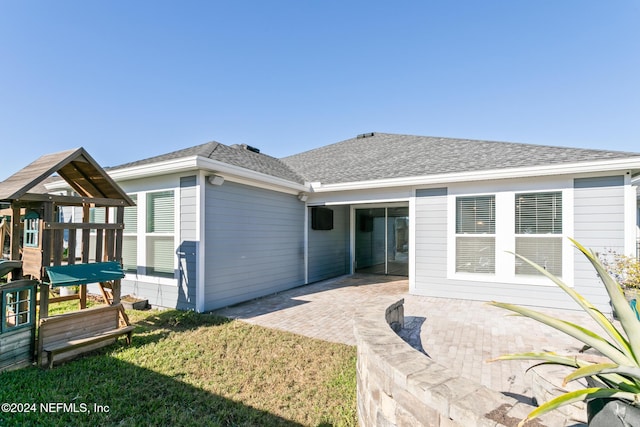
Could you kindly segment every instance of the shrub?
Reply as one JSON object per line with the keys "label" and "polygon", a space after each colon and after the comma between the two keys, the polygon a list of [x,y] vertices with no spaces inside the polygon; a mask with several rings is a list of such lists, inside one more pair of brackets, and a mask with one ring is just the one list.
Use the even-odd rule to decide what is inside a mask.
{"label": "shrub", "polygon": [[635,257],[618,253],[612,250],[608,250],[604,255],[600,254],[599,257],[609,273],[623,288],[632,289],[640,289],[640,261]]}

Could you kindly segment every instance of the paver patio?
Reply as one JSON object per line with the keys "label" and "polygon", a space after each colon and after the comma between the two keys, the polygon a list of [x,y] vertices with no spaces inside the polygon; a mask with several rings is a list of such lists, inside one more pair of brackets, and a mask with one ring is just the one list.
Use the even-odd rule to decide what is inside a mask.
{"label": "paver patio", "polygon": [[[505,310],[490,306],[483,302],[418,296],[408,294],[408,279],[401,277],[356,274],[320,282],[216,311],[220,315],[267,327],[274,328],[328,341],[354,345],[353,315],[358,306],[379,296],[394,296],[405,299],[405,328],[401,333],[402,337],[437,362],[456,371],[462,376],[524,401],[529,401],[532,394],[532,377],[525,371],[534,363],[526,361],[487,362],[492,358],[506,353],[547,350],[563,354],[577,354],[582,347],[581,343],[527,318],[512,316]],[[593,326],[593,321],[583,312],[576,310],[561,310],[539,309],[582,325]],[[381,306],[381,317],[385,313]]]}

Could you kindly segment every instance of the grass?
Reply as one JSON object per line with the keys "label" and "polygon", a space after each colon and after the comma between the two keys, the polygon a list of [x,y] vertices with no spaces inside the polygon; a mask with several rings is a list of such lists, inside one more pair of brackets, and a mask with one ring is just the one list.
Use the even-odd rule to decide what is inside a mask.
{"label": "grass", "polygon": [[126,346],[124,340],[48,371],[34,367],[0,374],[0,403],[28,404],[35,411],[18,413],[0,412],[0,425],[92,425],[267,426],[356,426],[355,348],[247,324],[208,314],[170,310],[166,311],[128,311],[132,323],[136,325],[132,346]]}

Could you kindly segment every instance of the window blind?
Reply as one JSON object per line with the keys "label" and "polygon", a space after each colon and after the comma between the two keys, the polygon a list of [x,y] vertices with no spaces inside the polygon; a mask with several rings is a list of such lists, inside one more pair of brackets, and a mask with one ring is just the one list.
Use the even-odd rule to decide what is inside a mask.
{"label": "window blind", "polygon": [[155,236],[148,236],[147,241],[147,274],[165,276],[170,277],[174,277],[174,262],[175,254],[173,237]]}
{"label": "window blind", "polygon": [[480,196],[478,197],[460,197],[456,199],[456,234],[495,234],[495,196]]}
{"label": "window blind", "polygon": [[162,191],[164,192],[148,193],[147,196],[147,232],[152,233],[173,233],[174,229],[174,191]]}
{"label": "window blind", "polygon": [[126,235],[123,236],[122,255],[123,269],[126,271],[136,272],[137,268],[137,236]]}
{"label": "window blind", "polygon": [[[516,237],[516,253],[523,256],[539,265],[551,273],[558,276],[562,276],[562,237]],[[539,275],[542,274],[529,264],[518,258],[516,258],[515,274],[520,275]]]}
{"label": "window blind", "polygon": [[[529,193],[515,194],[515,219],[516,253],[538,264],[551,273],[558,276],[562,276],[562,236],[552,237],[548,236],[562,234],[562,192],[542,192],[540,193]],[[536,269],[523,261],[517,258],[515,270],[516,275],[541,275]]]}
{"label": "window blind", "polygon": [[89,220],[91,223],[97,223],[101,224],[105,223],[106,215],[106,208],[104,207],[98,207],[96,208],[92,208],[90,209]]}
{"label": "window blind", "polygon": [[547,192],[545,193],[516,194],[516,203],[515,234],[562,234],[562,192]]}
{"label": "window blind", "polygon": [[472,236],[456,237],[456,272],[483,273],[495,273],[495,237]]}
{"label": "window blind", "polygon": [[[137,206],[124,207],[124,233],[130,234],[137,232],[138,221],[138,217]],[[137,204],[137,195],[130,195],[129,197]]]}

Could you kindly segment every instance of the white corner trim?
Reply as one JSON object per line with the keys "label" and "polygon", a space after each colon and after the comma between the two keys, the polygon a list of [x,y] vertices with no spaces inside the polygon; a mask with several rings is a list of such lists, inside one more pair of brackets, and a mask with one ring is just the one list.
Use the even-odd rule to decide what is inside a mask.
{"label": "white corner trim", "polygon": [[200,172],[197,177],[197,196],[196,194],[198,208],[196,222],[196,237],[197,243],[196,247],[197,265],[196,282],[197,280],[196,293],[196,311],[200,313],[204,312],[206,302],[205,298],[206,294],[206,234],[206,178],[204,172]]}

